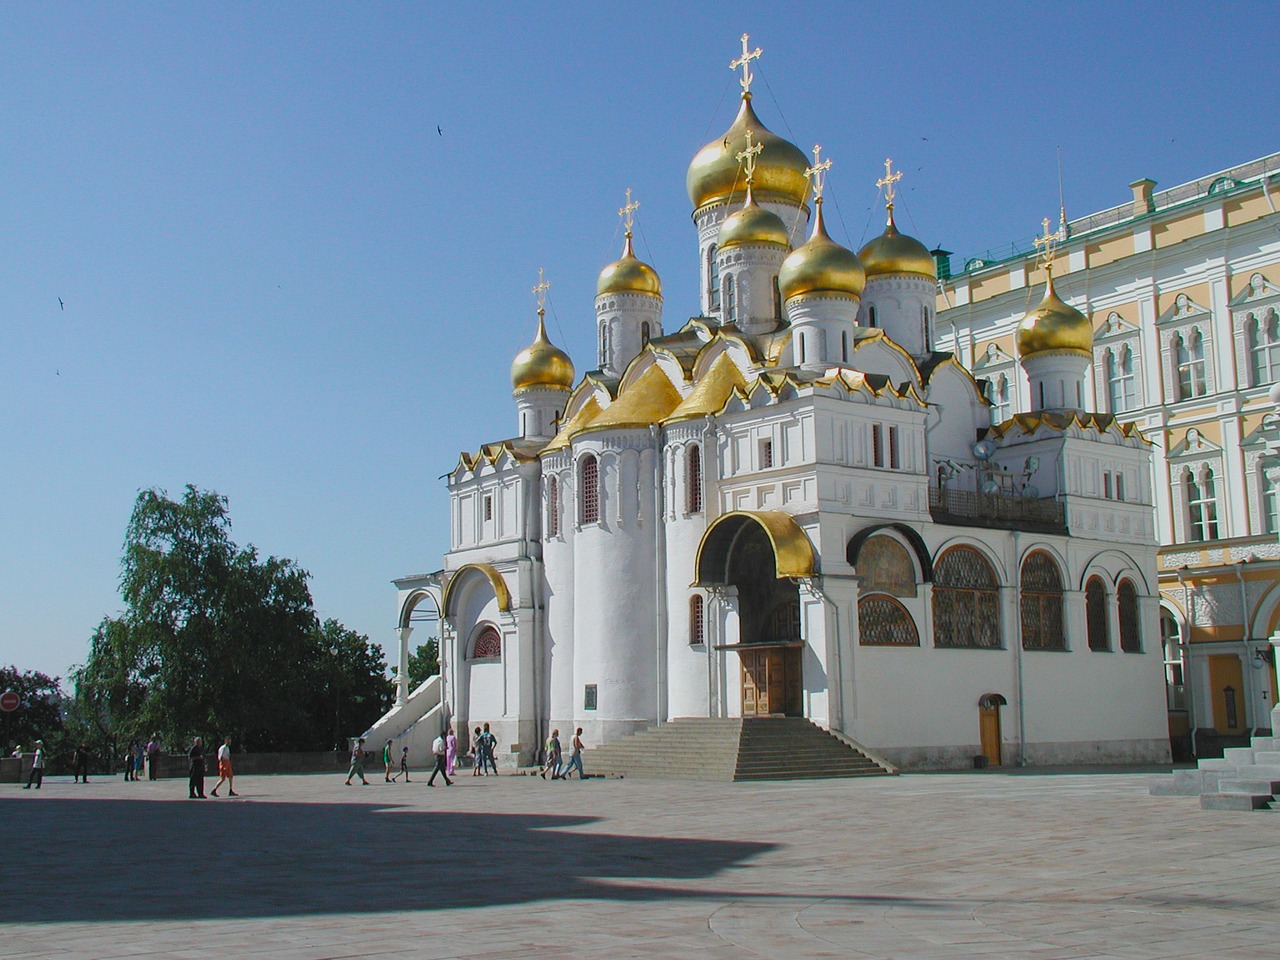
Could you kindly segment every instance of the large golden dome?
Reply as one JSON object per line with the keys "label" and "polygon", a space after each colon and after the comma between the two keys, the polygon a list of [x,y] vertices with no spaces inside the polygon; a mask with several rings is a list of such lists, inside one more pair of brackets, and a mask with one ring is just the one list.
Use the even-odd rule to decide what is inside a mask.
{"label": "large golden dome", "polygon": [[625,238],[623,254],[621,258],[605,266],[599,275],[597,285],[597,296],[615,293],[641,293],[661,297],[661,282],[659,276],[652,267],[635,257],[633,252],[631,235],[628,231]]}
{"label": "large golden dome", "polygon": [[512,364],[511,373],[513,388],[517,392],[530,387],[547,387],[568,390],[572,388],[575,376],[574,366],[568,355],[549,341],[546,335],[542,310],[539,310],[538,329],[533,343],[517,354]]}
{"label": "large golden dome", "polygon": [[796,146],[766,129],[752,109],[749,94],[744,94],[739,112],[729,130],[721,137],[707,144],[694,157],[688,169],[686,181],[689,196],[696,210],[714,201],[726,201],[742,195],[746,186],[736,154],[746,149],[748,128],[754,141],[764,147],[756,162],[754,181],[756,196],[763,199],[776,199],[799,205],[803,203],[807,194],[806,171],[809,159]]}
{"label": "large golden dome", "polygon": [[1016,334],[1016,345],[1020,358],[1041,353],[1067,351],[1092,355],[1093,331],[1087,318],[1079,311],[1063,302],[1055,293],[1051,273],[1047,279],[1044,297],[1038,305],[1026,314],[1018,326]]}
{"label": "large golden dome", "polygon": [[921,276],[932,280],[936,280],[936,264],[933,257],[922,243],[914,238],[897,232],[890,207],[887,224],[883,233],[865,245],[858,253],[869,278],[897,274],[905,274]]}
{"label": "large golden dome", "polygon": [[780,269],[778,280],[780,292],[784,300],[804,294],[841,294],[861,296],[865,285],[866,273],[860,258],[847,248],[837,243],[827,234],[822,215],[822,201],[815,202],[816,209],[814,227],[809,239],[786,257]]}
{"label": "large golden dome", "polygon": [[[789,248],[790,244],[788,232],[784,223],[778,215],[759,206],[753,198],[754,184],[748,184],[746,199],[742,207],[727,217],[721,225],[717,240],[718,248],[747,244],[767,244]],[[756,176],[760,173],[757,167]]]}

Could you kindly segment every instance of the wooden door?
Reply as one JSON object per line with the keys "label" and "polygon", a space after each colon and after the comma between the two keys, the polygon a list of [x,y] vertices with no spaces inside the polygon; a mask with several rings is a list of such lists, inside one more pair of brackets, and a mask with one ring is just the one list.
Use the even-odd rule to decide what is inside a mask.
{"label": "wooden door", "polygon": [[982,754],[986,757],[990,767],[996,767],[1001,765],[1001,742],[1002,738],[999,708],[999,704],[982,704],[980,708],[980,738]]}
{"label": "wooden door", "polygon": [[742,665],[742,716],[786,715],[791,716],[802,716],[802,691],[801,650],[771,648],[756,651],[742,650],[739,654]]}
{"label": "wooden door", "polygon": [[768,713],[768,680],[766,651],[744,651],[739,652],[742,672],[742,716],[754,716]]}
{"label": "wooden door", "polygon": [[1248,726],[1243,670],[1240,658],[1233,654],[1208,656],[1211,689],[1213,704],[1213,727],[1220,734],[1241,734]]}

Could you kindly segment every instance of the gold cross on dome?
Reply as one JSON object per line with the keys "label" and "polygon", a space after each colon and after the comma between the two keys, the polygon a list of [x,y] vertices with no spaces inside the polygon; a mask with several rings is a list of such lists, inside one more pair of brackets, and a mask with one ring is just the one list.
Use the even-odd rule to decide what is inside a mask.
{"label": "gold cross on dome", "polygon": [[752,138],[752,130],[748,128],[745,135],[746,143],[746,149],[736,154],[736,159],[743,164],[747,184],[751,184],[753,180],[757,157],[764,149],[763,144],[758,142],[753,145]]}
{"label": "gold cross on dome", "polygon": [[742,56],[730,62],[730,70],[736,70],[741,66],[742,76],[739,81],[745,96],[750,93],[750,86],[754,78],[749,65],[752,60],[760,58],[763,50],[758,46],[753,52],[749,48],[749,35],[745,33],[741,36],[742,48]]}
{"label": "gold cross on dome", "polygon": [[626,204],[618,210],[618,214],[622,217],[627,236],[631,235],[633,224],[633,214],[640,206],[639,201],[633,201],[631,195],[631,188],[627,188],[625,192],[626,196]]}
{"label": "gold cross on dome", "polygon": [[532,289],[537,298],[539,315],[544,312],[545,294],[552,284],[544,279],[544,269],[540,267],[538,271],[539,281]]}
{"label": "gold cross on dome", "polygon": [[876,182],[877,187],[885,187],[885,193],[886,203],[889,209],[892,209],[896,195],[895,184],[902,179],[902,172],[892,172],[892,160],[887,158],[884,162],[885,170],[885,176]]}
{"label": "gold cross on dome", "polygon": [[805,177],[810,181],[815,201],[821,200],[823,195],[826,173],[832,166],[831,160],[820,161],[821,146],[816,144],[813,148],[814,164],[805,169]]}
{"label": "gold cross on dome", "polygon": [[1050,231],[1050,222],[1048,218],[1042,219],[1043,235],[1035,238],[1033,242],[1039,253],[1038,259],[1042,267],[1047,271],[1051,272],[1054,255],[1054,249],[1058,236]]}

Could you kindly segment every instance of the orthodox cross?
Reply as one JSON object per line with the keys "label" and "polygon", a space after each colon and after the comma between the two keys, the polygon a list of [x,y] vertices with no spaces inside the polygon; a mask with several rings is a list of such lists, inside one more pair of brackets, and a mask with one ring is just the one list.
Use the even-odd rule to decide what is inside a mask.
{"label": "orthodox cross", "polygon": [[1042,236],[1034,238],[1033,242],[1038,251],[1040,264],[1048,273],[1052,273],[1052,264],[1054,256],[1054,249],[1058,236],[1050,232],[1049,219],[1044,217],[1042,224],[1044,232]]}
{"label": "orthodox cross", "polygon": [[892,172],[892,161],[888,158],[884,161],[885,171],[885,176],[876,182],[877,187],[884,187],[887,207],[891,211],[894,205],[894,200],[896,195],[895,184],[902,179],[902,172]]}
{"label": "orthodox cross", "polygon": [[820,145],[814,145],[813,150],[814,162],[812,166],[806,168],[805,177],[810,181],[815,201],[822,201],[826,173],[831,167],[831,160],[820,161],[820,155],[821,149]]}
{"label": "orthodox cross", "polygon": [[742,76],[739,82],[743,90],[744,97],[750,94],[750,86],[754,78],[750,70],[750,61],[761,57],[763,51],[759,46],[753,51],[749,50],[749,35],[745,33],[741,36],[742,48],[742,56],[730,62],[730,70],[736,70],[741,66]]}
{"label": "orthodox cross", "polygon": [[536,295],[538,304],[538,311],[539,315],[544,313],[545,293],[551,286],[550,282],[544,279],[544,269],[540,267],[538,271],[539,277],[539,282],[532,288],[532,292]]}
{"label": "orthodox cross", "polygon": [[748,128],[745,135],[746,143],[746,148],[735,156],[744,167],[746,182],[751,185],[753,180],[757,157],[764,149],[763,144],[758,142],[753,145],[752,138],[752,130]]}
{"label": "orthodox cross", "polygon": [[631,189],[627,188],[625,192],[626,196],[626,204],[618,210],[619,216],[623,218],[626,235],[631,237],[633,224],[633,213],[638,209],[640,205],[638,201],[633,201],[631,197]]}

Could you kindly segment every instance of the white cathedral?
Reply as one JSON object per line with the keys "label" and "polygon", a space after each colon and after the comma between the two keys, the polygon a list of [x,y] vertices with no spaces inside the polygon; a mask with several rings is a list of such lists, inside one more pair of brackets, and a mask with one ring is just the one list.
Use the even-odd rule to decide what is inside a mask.
{"label": "white cathedral", "polygon": [[[595,368],[578,378],[570,357],[547,340],[540,301],[536,335],[511,369],[517,434],[466,453],[448,478],[451,542],[441,572],[398,579],[401,653],[398,705],[367,735],[423,743],[446,723],[464,731],[489,722],[506,765],[534,763],[549,730],[582,727],[588,744],[605,743],[676,718],[804,716],[902,769],[970,766],[981,755],[993,764],[1168,761],[1163,658],[1157,624],[1156,550],[1148,441],[1134,428],[1083,408],[1093,334],[1087,317],[1054,294],[1049,253],[1044,297],[1022,320],[1016,344],[1038,409],[994,426],[981,383],[935,342],[936,266],[926,246],[895,229],[893,173],[886,162],[887,224],[857,254],[831,239],[823,223],[823,176],[830,166],[767,130],[752,107],[750,59],[744,43],[741,108],[729,129],[695,154],[687,175],[702,292],[695,317],[671,323],[657,272],[632,252],[630,201],[622,257],[599,272]],[[408,635],[424,604],[439,611],[441,672],[413,692],[405,686]]]}

